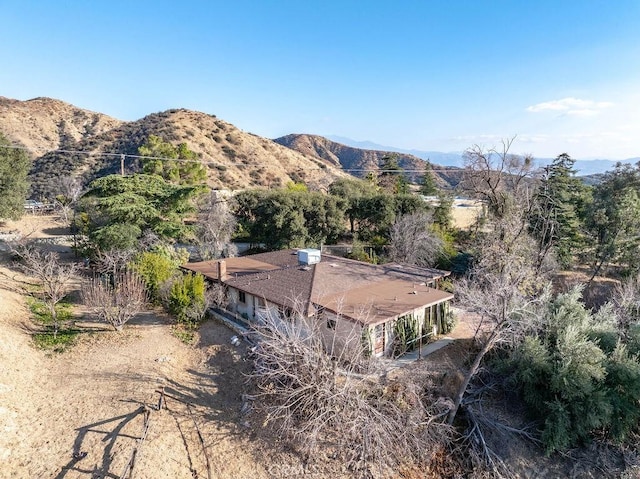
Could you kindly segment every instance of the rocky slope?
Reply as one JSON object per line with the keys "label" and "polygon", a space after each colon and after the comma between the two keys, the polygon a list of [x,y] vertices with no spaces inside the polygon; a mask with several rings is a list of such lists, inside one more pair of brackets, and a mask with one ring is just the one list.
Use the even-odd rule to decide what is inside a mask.
{"label": "rocky slope", "polygon": [[[397,157],[398,164],[407,171],[407,175],[412,182],[420,182],[425,168],[425,161],[414,155],[389,151],[374,150],[357,148],[349,146],[333,141],[321,136],[304,134],[291,134],[273,140],[298,152],[324,160],[342,168],[356,176],[363,177],[369,172],[378,168],[383,157],[393,155]],[[454,187],[460,180],[461,169],[453,167],[442,167],[434,164],[439,185],[445,188]]]}
{"label": "rocky slope", "polygon": [[81,109],[67,103],[49,98],[37,98],[26,101],[15,100],[0,96],[0,131],[13,141],[27,148],[33,157],[37,157],[51,150],[63,148],[78,141],[103,133],[119,126],[124,122],[103,114]]}
{"label": "rocky slope", "polygon": [[323,188],[336,179],[347,175],[334,163],[315,156],[305,155],[264,138],[240,130],[233,125],[208,114],[181,109],[152,114],[134,122],[123,122],[101,114],[87,111],[61,101],[45,98],[23,101],[0,98],[0,131],[14,143],[26,147],[34,159],[31,176],[33,196],[37,198],[52,198],[62,190],[62,178],[78,175],[86,183],[97,177],[120,171],[120,154],[131,155],[125,158],[126,172],[139,171],[139,160],[133,157],[151,134],[176,144],[184,142],[194,151],[208,168],[208,185],[215,188],[236,189],[251,187],[279,187],[290,181],[302,181],[314,188]]}

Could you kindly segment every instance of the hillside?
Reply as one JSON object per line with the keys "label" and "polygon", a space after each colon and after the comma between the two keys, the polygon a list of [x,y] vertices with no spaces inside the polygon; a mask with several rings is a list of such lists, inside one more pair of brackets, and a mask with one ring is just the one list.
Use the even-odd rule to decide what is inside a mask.
{"label": "hillside", "polygon": [[[400,166],[407,171],[412,182],[420,182],[425,166],[425,161],[414,155],[389,151],[362,149],[342,144],[317,135],[297,134],[291,134],[276,139],[273,141],[306,155],[310,155],[319,159],[324,160],[351,172],[354,176],[365,177],[368,171],[377,169],[383,156],[396,155]],[[460,182],[461,171],[457,168],[434,165],[440,187],[448,188],[454,187]]]}
{"label": "hillside", "polygon": [[[58,100],[45,98],[23,101],[2,98],[0,102],[0,130],[13,142],[28,148],[34,160],[31,176],[33,196],[37,198],[52,198],[61,191],[60,177],[79,176],[86,183],[97,177],[120,171],[120,154],[136,155],[139,147],[153,134],[176,144],[184,142],[208,167],[208,185],[215,188],[236,189],[251,187],[276,187],[285,185],[289,181],[303,181],[313,188],[322,188],[346,174],[329,161],[297,152],[264,138],[240,130],[233,125],[208,114],[181,109],[151,114],[134,122],[123,122],[104,115],[83,110]],[[126,172],[137,172],[141,166],[138,159],[127,157],[125,161]]]}
{"label": "hillside", "polygon": [[56,149],[64,148],[78,141],[103,133],[119,126],[121,121],[103,114],[81,109],[61,101],[49,98],[37,98],[25,101],[15,100],[0,96],[0,131],[14,142],[29,149],[33,157],[41,155],[45,152]]}

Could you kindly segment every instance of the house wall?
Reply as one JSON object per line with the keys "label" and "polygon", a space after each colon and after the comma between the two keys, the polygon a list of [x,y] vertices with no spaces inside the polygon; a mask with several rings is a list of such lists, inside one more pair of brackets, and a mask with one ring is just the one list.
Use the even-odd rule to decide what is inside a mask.
{"label": "house wall", "polygon": [[245,317],[245,319],[249,319],[254,317],[254,296],[245,293],[244,297],[244,301],[240,301],[241,292],[235,288],[229,287],[228,290],[229,305],[229,309],[233,312]]}
{"label": "house wall", "polygon": [[[412,318],[415,322],[417,331],[421,329],[423,336],[431,332],[435,335],[442,334],[441,326],[444,320],[446,311],[448,310],[449,305],[448,301],[440,304],[417,308],[406,315]],[[398,318],[389,321],[385,323],[384,337],[385,341],[383,355],[390,356],[393,354],[394,343],[396,336],[395,329]],[[375,336],[375,326],[369,326],[368,331],[373,339]],[[421,328],[418,325],[422,323]]]}
{"label": "house wall", "polygon": [[[318,316],[315,330],[320,332],[325,347],[330,354],[337,355],[342,354],[345,347],[348,343],[362,345],[363,339],[368,337],[372,353],[374,352],[375,331],[376,326],[364,326],[340,317],[334,313],[325,310]],[[422,322],[422,334],[426,334],[432,331],[436,334],[441,334],[437,327],[444,318],[444,314],[448,306],[448,302],[416,309],[407,314],[418,324]],[[396,336],[395,327],[397,318],[384,323],[384,349],[378,356],[391,356],[393,352],[394,341]],[[327,326],[328,322],[335,322],[335,330]]]}
{"label": "house wall", "polygon": [[[316,323],[314,329],[321,334],[323,343],[329,353],[336,356],[344,354],[346,346],[361,347],[363,343],[363,336],[375,339],[375,326],[365,326],[343,318],[329,310],[322,310],[315,319]],[[267,315],[282,316],[281,308],[277,305],[264,300],[263,298],[245,293],[245,302],[240,302],[240,291],[229,286],[228,292],[229,304],[228,309],[250,321],[258,321]],[[427,334],[433,328],[434,334],[442,334],[440,327],[443,323],[445,314],[449,306],[446,302],[424,308],[417,308],[407,314],[417,322],[422,323],[423,334]],[[395,337],[395,327],[396,319],[385,322],[384,329],[384,349],[379,355],[392,356]],[[335,324],[334,330],[328,327],[328,323]],[[373,343],[371,351],[373,352]]]}
{"label": "house wall", "polygon": [[[396,337],[395,328],[397,319],[389,321],[385,324],[385,339],[384,356],[390,356],[393,354],[393,350],[394,342]],[[420,323],[424,323],[425,316],[427,308],[420,307],[403,316],[410,316],[415,322],[417,326]],[[423,329],[423,334],[428,333]]]}
{"label": "house wall", "polygon": [[229,286],[228,291],[228,309],[250,321],[256,320],[269,314],[278,314],[279,309],[278,306],[265,300],[264,298],[252,295],[248,293],[244,294],[244,302],[240,301],[241,292],[235,288]]}
{"label": "house wall", "polygon": [[[345,319],[330,311],[324,310],[315,317],[316,325],[315,330],[320,333],[324,346],[329,354],[336,356],[342,355],[346,353],[346,347],[362,348],[362,339],[363,327],[359,324]],[[329,328],[327,324],[335,324],[334,329]]]}

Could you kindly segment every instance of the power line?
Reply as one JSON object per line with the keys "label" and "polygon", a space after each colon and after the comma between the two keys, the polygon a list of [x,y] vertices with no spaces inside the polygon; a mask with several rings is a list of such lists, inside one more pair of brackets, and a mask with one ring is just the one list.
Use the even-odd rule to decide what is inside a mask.
{"label": "power line", "polygon": [[[29,151],[43,151],[47,153],[56,153],[84,155],[98,157],[118,157],[121,161],[121,170],[124,171],[124,158],[139,159],[143,159],[189,163],[198,163],[210,166],[227,166],[226,164],[204,159],[189,159],[162,157],[110,152],[99,152],[79,150],[74,150],[60,149],[50,150],[40,147],[31,148],[17,145],[2,145],[1,148],[15,149]],[[469,168],[452,166],[447,168],[411,169],[399,169],[361,168],[346,168],[333,165],[337,170],[352,173],[363,173],[367,172],[388,173],[425,173],[426,171],[439,172],[451,172],[472,170]],[[327,167],[316,166],[318,167],[298,167],[298,170],[321,170]],[[239,165],[250,166],[243,162],[231,160],[227,162],[233,165]],[[270,164],[267,162],[256,162],[256,164]]]}

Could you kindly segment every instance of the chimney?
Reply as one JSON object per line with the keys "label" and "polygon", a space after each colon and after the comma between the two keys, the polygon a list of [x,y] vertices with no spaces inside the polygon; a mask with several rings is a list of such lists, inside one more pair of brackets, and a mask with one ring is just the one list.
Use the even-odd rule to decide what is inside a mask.
{"label": "chimney", "polygon": [[217,263],[217,274],[218,280],[222,282],[223,281],[227,278],[226,265],[226,261],[224,260],[219,260]]}

